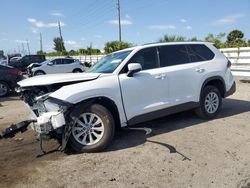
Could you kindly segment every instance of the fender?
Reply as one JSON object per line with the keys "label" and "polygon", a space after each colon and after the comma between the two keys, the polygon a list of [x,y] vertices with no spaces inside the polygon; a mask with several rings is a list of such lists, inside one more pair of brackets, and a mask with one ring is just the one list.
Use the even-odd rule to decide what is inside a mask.
{"label": "fender", "polygon": [[114,102],[117,108],[119,113],[121,126],[125,126],[127,121],[126,118],[125,113],[122,102],[122,98],[120,89],[119,84],[118,76],[114,74],[112,75],[107,75],[99,78],[95,80],[79,83],[65,86],[61,88],[50,94],[50,97],[56,98],[60,100],[68,102],[74,105],[76,105],[81,102],[84,101],[94,98],[103,97],[107,98]]}
{"label": "fender", "polygon": [[[208,78],[203,82],[200,92],[200,96],[201,98],[201,93],[203,89],[206,85],[208,82],[215,80],[220,80],[222,82],[223,86],[223,93],[226,93],[226,88],[224,79],[220,76],[213,76]],[[223,95],[222,97],[224,97]]]}

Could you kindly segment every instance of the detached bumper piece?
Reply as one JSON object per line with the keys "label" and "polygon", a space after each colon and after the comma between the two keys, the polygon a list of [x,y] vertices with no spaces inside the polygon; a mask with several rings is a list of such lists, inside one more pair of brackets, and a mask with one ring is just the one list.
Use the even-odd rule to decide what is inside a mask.
{"label": "detached bumper piece", "polygon": [[0,134],[0,139],[6,138],[5,139],[14,137],[16,133],[20,132],[22,133],[26,131],[27,131],[27,127],[31,124],[29,123],[33,123],[37,121],[35,120],[25,120],[27,121],[23,121],[16,124],[13,124],[9,127],[5,129],[6,130],[1,133],[3,134]]}

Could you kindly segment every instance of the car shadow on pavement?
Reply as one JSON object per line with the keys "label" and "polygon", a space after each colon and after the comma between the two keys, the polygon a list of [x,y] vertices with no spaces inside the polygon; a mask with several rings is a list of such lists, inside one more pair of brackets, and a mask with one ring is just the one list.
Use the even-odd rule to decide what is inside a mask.
{"label": "car shadow on pavement", "polygon": [[19,95],[17,93],[13,92],[11,93],[6,97],[4,97],[0,98],[0,103],[7,101],[15,101],[20,100]]}
{"label": "car shadow on pavement", "polygon": [[[183,156],[184,159],[190,159],[179,152],[172,146],[166,143],[151,141],[147,139],[156,135],[165,134],[169,132],[181,129],[187,128],[187,127],[200,125],[205,122],[210,120],[204,120],[197,117],[192,110],[186,111],[168,116],[148,122],[136,125],[130,128],[123,129],[116,134],[115,138],[110,147],[106,150],[107,152],[111,151],[120,150],[144,144],[146,142],[153,142],[160,145],[164,146],[168,149],[170,153],[178,153]],[[223,104],[220,114],[215,119],[220,119],[225,118],[243,113],[250,111],[250,101],[239,100],[233,99],[224,99]],[[149,128],[153,131],[149,134],[145,134],[147,133]]]}

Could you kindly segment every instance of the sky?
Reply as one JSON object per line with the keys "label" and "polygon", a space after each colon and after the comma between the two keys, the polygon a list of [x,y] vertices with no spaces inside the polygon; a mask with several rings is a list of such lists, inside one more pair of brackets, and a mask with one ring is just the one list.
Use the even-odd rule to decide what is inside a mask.
{"label": "sky", "polygon": [[[117,11],[116,6],[117,0],[0,0],[0,50],[4,50],[6,53],[21,52],[28,53],[27,42],[28,41],[31,53],[36,53],[40,48],[39,37],[40,33],[42,34],[43,50],[47,52],[53,51],[53,38],[59,36],[58,25],[59,20],[62,27],[62,34],[65,44],[67,50],[85,48],[92,43],[92,47],[96,48],[103,49],[106,42],[119,39],[118,30]],[[250,39],[250,0],[149,0],[120,0],[121,10],[122,40],[137,45],[154,42],[166,34],[171,35],[181,35],[187,38],[191,38],[195,36],[202,40],[209,33],[217,34],[221,32],[227,33],[234,29],[240,29],[245,35],[245,39]]]}

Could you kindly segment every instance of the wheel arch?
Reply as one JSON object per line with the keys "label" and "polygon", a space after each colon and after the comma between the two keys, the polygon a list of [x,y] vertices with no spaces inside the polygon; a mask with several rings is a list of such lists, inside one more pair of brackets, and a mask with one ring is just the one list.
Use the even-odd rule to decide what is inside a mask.
{"label": "wheel arch", "polygon": [[34,72],[34,76],[37,72],[41,72],[45,74],[47,73],[43,70],[39,69],[35,71]]}
{"label": "wheel arch", "polygon": [[72,72],[73,72],[73,73],[77,71],[82,72],[84,71],[80,68],[74,68]]}
{"label": "wheel arch", "polygon": [[213,76],[208,78],[203,82],[200,93],[200,98],[201,96],[201,94],[204,88],[209,85],[214,86],[219,90],[222,97],[224,98],[225,96],[226,91],[226,87],[224,79],[220,76]]}
{"label": "wheel arch", "polygon": [[113,100],[108,97],[104,96],[98,96],[100,97],[95,97],[86,99],[77,103],[76,106],[77,109],[77,106],[83,106],[85,108],[89,106],[94,103],[99,104],[103,106],[108,109],[113,116],[115,123],[115,127],[116,129],[120,129],[121,127],[121,123],[120,114],[117,105]]}

